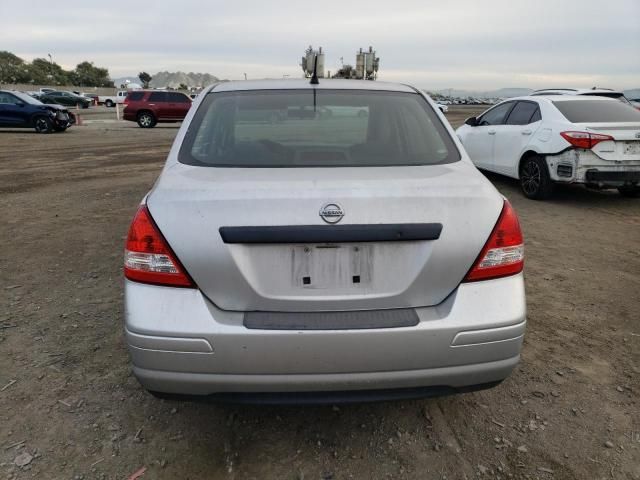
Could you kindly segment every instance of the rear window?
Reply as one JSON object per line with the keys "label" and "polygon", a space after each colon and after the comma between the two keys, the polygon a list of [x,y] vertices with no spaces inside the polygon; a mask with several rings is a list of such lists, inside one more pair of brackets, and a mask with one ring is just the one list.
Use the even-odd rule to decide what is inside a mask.
{"label": "rear window", "polygon": [[131,92],[126,96],[127,100],[134,101],[138,101],[142,100],[144,96],[144,92]]}
{"label": "rear window", "polygon": [[309,90],[231,92],[210,93],[204,99],[191,124],[180,151],[179,161],[190,165],[220,167],[338,167],[361,166],[427,165],[455,162],[461,158],[447,130],[422,96],[413,93],[369,91]]}
{"label": "rear window", "polygon": [[617,92],[608,93],[604,92],[606,93],[586,93],[582,95],[593,96],[597,96],[611,98],[615,99],[627,104],[630,104],[628,99],[624,96],[624,94]]}
{"label": "rear window", "polygon": [[584,100],[582,101],[553,101],[554,106],[572,123],[603,123],[626,122],[640,122],[640,112],[628,104],[619,101],[611,100]]}

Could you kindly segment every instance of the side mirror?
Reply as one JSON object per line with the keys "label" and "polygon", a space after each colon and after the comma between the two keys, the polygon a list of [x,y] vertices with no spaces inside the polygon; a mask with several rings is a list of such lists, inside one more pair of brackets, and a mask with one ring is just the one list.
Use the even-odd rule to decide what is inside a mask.
{"label": "side mirror", "polygon": [[464,123],[467,125],[474,127],[478,125],[478,121],[476,117],[470,117],[466,119]]}

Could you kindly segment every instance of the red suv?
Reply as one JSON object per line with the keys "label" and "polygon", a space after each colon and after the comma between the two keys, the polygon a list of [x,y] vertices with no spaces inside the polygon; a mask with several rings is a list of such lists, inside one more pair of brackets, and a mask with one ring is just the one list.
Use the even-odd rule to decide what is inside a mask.
{"label": "red suv", "polygon": [[180,92],[136,90],[129,93],[124,102],[123,119],[137,122],[140,127],[145,128],[152,128],[159,122],[173,122],[182,121],[185,117],[191,106],[192,101],[188,96]]}

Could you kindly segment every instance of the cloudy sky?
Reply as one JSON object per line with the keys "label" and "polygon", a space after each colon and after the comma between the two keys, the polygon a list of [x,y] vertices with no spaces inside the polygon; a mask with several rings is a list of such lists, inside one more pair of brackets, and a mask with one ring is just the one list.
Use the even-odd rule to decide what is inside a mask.
{"label": "cloudy sky", "polygon": [[640,0],[423,0],[419,1],[285,0],[186,0],[166,2],[97,2],[90,0],[72,0],[59,2],[28,0],[0,0],[0,47],[29,60],[51,53],[55,61],[69,69],[85,59],[108,68],[113,77],[135,75],[143,69],[152,74],[162,70],[208,72],[222,78],[263,78],[301,75],[300,58],[308,45],[322,46],[326,53],[326,68],[333,71],[340,66],[340,57],[353,64],[357,48],[373,45],[381,59],[380,80],[407,81],[426,88],[490,89],[504,87],[606,86],[616,88],[640,88]]}

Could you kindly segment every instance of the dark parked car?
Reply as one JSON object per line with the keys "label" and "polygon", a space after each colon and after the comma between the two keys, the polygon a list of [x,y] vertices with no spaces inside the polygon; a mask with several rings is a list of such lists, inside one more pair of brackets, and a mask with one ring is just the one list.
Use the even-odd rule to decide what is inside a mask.
{"label": "dark parked car", "polygon": [[57,104],[74,107],[79,106],[82,108],[88,108],[91,103],[89,99],[71,92],[63,91],[53,91],[42,95],[38,98],[44,103],[53,104]]}
{"label": "dark parked car", "polygon": [[0,127],[7,128],[5,127],[33,128],[39,133],[48,133],[54,131],[60,132],[64,131],[75,122],[75,117],[63,107],[55,104],[53,105],[44,104],[40,101],[28,95],[21,92],[0,90]]}
{"label": "dark parked car", "polygon": [[152,128],[159,122],[173,122],[182,121],[188,113],[192,103],[191,99],[186,95],[179,92],[159,91],[137,90],[129,93],[124,102],[123,119],[137,122],[140,127],[145,128]]}

